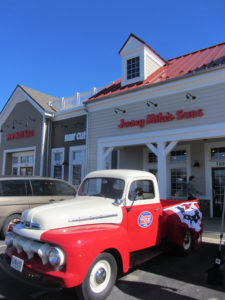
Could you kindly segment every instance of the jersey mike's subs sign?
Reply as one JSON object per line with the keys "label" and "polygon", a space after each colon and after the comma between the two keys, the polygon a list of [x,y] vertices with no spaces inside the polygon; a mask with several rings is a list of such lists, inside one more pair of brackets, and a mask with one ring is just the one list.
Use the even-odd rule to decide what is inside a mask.
{"label": "jersey mike's subs sign", "polygon": [[123,119],[120,120],[120,125],[119,123],[118,128],[122,128],[133,127],[137,126],[143,129],[146,125],[158,123],[163,123],[170,122],[176,120],[181,121],[179,120],[198,118],[203,116],[203,109],[198,109],[196,110],[186,111],[186,112],[182,110],[177,110],[175,114],[173,113],[168,112],[164,113],[161,112],[157,114],[151,113],[153,114],[148,114],[145,119],[141,119],[126,121]]}

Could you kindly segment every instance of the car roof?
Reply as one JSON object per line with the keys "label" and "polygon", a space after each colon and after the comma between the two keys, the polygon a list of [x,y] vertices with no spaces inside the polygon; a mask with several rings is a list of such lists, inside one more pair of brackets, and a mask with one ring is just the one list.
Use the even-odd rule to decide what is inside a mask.
{"label": "car roof", "polygon": [[67,183],[70,184],[70,183],[65,180],[56,178],[49,177],[37,176],[17,176],[9,175],[11,176],[5,175],[1,175],[0,177],[0,181],[3,180],[19,180],[23,179],[26,180],[24,179],[33,180],[37,180],[35,179],[42,180],[49,180],[62,181]]}

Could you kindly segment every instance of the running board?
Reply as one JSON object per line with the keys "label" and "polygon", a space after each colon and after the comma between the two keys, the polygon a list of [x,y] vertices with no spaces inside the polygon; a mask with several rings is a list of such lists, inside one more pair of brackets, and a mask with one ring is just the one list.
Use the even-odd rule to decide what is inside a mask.
{"label": "running board", "polygon": [[130,268],[143,263],[158,256],[163,253],[170,250],[171,249],[171,245],[167,244],[165,244],[158,246],[149,248],[131,253],[130,256]]}

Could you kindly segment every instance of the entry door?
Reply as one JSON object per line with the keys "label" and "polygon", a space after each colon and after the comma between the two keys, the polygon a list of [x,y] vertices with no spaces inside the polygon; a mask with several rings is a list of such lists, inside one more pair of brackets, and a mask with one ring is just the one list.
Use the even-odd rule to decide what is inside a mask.
{"label": "entry door", "polygon": [[33,176],[33,167],[20,167],[20,175],[25,176]]}
{"label": "entry door", "polygon": [[74,164],[73,167],[73,180],[72,184],[76,186],[77,187],[79,187],[80,184],[83,176],[82,175],[83,171],[82,173],[82,164]]}
{"label": "entry door", "polygon": [[225,181],[225,168],[213,168],[212,171],[212,177],[213,195],[213,211],[214,217],[220,217],[222,216],[222,212],[224,199]]}

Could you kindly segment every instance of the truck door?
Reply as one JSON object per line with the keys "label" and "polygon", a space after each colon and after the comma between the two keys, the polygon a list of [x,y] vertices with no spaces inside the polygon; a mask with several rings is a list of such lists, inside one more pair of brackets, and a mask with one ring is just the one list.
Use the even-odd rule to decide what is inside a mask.
{"label": "truck door", "polygon": [[129,202],[127,217],[128,222],[129,248],[131,252],[157,245],[159,242],[159,233],[158,231],[159,219],[162,213],[161,205],[158,194],[154,189],[154,184],[152,180],[146,179],[136,180],[131,183],[129,189],[127,205]]}

